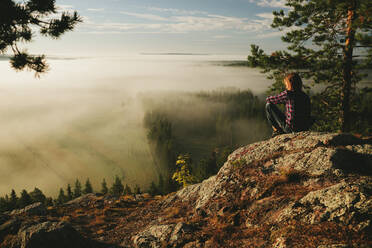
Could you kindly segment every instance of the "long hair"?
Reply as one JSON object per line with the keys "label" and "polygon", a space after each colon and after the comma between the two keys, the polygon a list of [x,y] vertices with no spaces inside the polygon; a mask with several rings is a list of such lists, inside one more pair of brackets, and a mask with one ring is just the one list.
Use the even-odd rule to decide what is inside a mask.
{"label": "long hair", "polygon": [[300,91],[302,88],[302,83],[303,85],[301,78],[298,73],[290,73],[286,75],[285,80],[286,78],[291,85],[293,90],[296,91]]}

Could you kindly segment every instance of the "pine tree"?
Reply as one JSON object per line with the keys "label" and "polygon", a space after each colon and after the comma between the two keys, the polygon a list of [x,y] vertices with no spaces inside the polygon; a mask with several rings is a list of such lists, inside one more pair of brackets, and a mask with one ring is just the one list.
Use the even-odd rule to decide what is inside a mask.
{"label": "pine tree", "polygon": [[86,181],[84,190],[84,194],[93,193],[93,189],[89,179],[89,177]]}
{"label": "pine tree", "polygon": [[5,197],[0,197],[0,214],[5,211],[11,210],[9,208],[9,203],[6,199]]}
{"label": "pine tree", "polygon": [[41,190],[36,187],[35,187],[34,191],[30,192],[30,196],[32,200],[32,202],[39,202],[44,203],[46,198],[46,197],[42,192]]}
{"label": "pine tree", "polygon": [[101,185],[101,193],[103,194],[107,194],[108,193],[108,189],[107,184],[104,178]]}
{"label": "pine tree", "polygon": [[176,163],[177,167],[177,171],[173,174],[172,179],[182,185],[182,187],[185,187],[195,182],[195,179],[191,172],[191,164],[190,166],[191,161],[189,155],[185,154],[181,155],[179,155],[177,160]]}
{"label": "pine tree", "polygon": [[18,198],[16,193],[14,189],[13,188],[10,195],[9,204],[9,208],[12,209],[16,209],[18,204]]}
{"label": "pine tree", "polygon": [[164,184],[164,179],[161,173],[159,176],[159,178],[158,187],[157,187],[159,191],[159,193],[163,195],[166,194],[165,183]]}
{"label": "pine tree", "polygon": [[134,193],[137,194],[141,194],[141,190],[139,185],[137,183],[134,188]]}
{"label": "pine tree", "polygon": [[57,15],[57,10],[55,4],[55,0],[27,0],[23,1],[9,0],[0,0],[0,53],[5,53],[9,47],[13,53],[11,60],[12,67],[17,70],[22,70],[25,68],[35,71],[36,75],[47,71],[48,67],[46,63],[44,55],[36,56],[28,54],[25,50],[21,50],[18,46],[19,43],[24,43],[31,42],[35,34],[35,30],[39,30],[42,35],[51,37],[52,38],[58,38],[67,31],[73,30],[77,23],[82,21],[79,15],[75,12],[71,14],[66,12]]}
{"label": "pine tree", "polygon": [[115,180],[112,186],[110,192],[111,190],[111,194],[115,196],[119,196],[122,195],[123,191],[124,191],[124,187],[118,175],[117,177],[116,175]]}
{"label": "pine tree", "polygon": [[270,89],[274,91],[283,90],[282,80],[287,72],[298,71],[304,78],[311,79],[312,85],[319,84],[323,85],[323,91],[312,100],[322,101],[321,109],[317,111],[320,116],[316,116],[320,123],[319,130],[339,130],[346,132],[351,130],[352,111],[356,108],[354,99],[356,90],[355,86],[365,75],[364,70],[372,67],[372,35],[371,31],[372,23],[371,13],[372,9],[372,2],[368,0],[287,0],[286,5],[290,8],[287,14],[284,10],[272,12],[275,17],[271,26],[287,32],[282,38],[284,42],[289,43],[288,51],[277,51],[268,56],[257,45],[252,45],[251,54],[248,58],[250,66],[263,68],[265,73],[270,73],[268,77],[276,80]]}
{"label": "pine tree", "polygon": [[149,194],[153,196],[158,194],[159,192],[159,191],[155,183],[152,181],[151,185],[150,183]]}
{"label": "pine tree", "polygon": [[129,185],[127,184],[126,183],[124,190],[124,195],[131,195],[132,193],[132,191]]}
{"label": "pine tree", "polygon": [[67,195],[66,196],[68,201],[72,200],[74,197],[70,184],[67,185],[66,193]]}
{"label": "pine tree", "polygon": [[67,200],[67,198],[63,189],[64,188],[60,188],[59,194],[57,200],[58,205],[60,205],[66,202]]}
{"label": "pine tree", "polygon": [[18,206],[19,208],[23,208],[28,205],[32,204],[32,200],[30,196],[26,190],[24,190],[26,189],[22,190],[20,198],[18,200]]}
{"label": "pine tree", "polygon": [[75,182],[74,193],[74,198],[80,197],[82,194],[82,187],[80,182],[77,178]]}
{"label": "pine tree", "polygon": [[51,197],[47,197],[45,200],[45,205],[48,206],[53,206],[53,198]]}

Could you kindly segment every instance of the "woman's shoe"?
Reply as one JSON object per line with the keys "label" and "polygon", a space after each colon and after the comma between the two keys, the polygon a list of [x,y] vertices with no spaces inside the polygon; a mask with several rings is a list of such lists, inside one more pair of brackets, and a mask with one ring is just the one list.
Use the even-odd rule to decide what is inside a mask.
{"label": "woman's shoe", "polygon": [[280,130],[275,130],[277,131],[273,131],[271,138],[272,138],[279,135],[284,134],[284,132]]}

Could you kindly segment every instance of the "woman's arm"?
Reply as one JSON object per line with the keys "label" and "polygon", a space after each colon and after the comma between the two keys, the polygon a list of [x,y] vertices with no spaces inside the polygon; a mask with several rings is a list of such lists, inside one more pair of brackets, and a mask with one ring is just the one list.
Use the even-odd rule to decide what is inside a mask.
{"label": "woman's arm", "polygon": [[285,102],[288,98],[288,93],[286,89],[285,91],[284,91],[277,95],[272,96],[268,96],[266,99],[266,102],[269,103],[276,104],[285,103]]}

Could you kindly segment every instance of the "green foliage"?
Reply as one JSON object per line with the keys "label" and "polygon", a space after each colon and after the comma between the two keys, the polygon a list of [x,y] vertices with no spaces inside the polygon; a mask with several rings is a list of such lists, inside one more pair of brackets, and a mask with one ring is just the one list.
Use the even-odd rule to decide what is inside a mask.
{"label": "green foliage", "polygon": [[76,178],[74,189],[74,198],[80,197],[82,194],[82,187],[80,181],[77,179]]}
{"label": "green foliage", "polygon": [[134,194],[141,194],[141,190],[139,185],[137,183],[134,188]]}
{"label": "green foliage", "polygon": [[46,206],[53,206],[53,198],[51,197],[47,197],[44,203]]}
{"label": "green foliage", "polygon": [[116,176],[113,184],[110,190],[110,193],[115,196],[119,196],[123,194],[124,190],[124,187],[120,178],[118,177],[120,176]]}
{"label": "green foliage", "polygon": [[166,194],[166,190],[167,191],[163,176],[162,175],[161,173],[159,176],[158,185],[159,193],[163,195]]}
{"label": "green foliage", "polygon": [[42,35],[57,39],[64,33],[73,29],[82,20],[75,10],[73,14],[65,12],[58,15],[55,4],[55,0],[27,0],[23,1],[7,0],[0,0],[0,53],[5,53],[9,48],[12,50],[13,54],[10,61],[13,68],[17,70],[22,70],[26,68],[35,71],[36,76],[48,70],[44,55],[35,56],[28,54],[25,50],[21,51],[18,46],[19,43],[24,43],[31,42],[35,34],[34,31],[39,30]]}
{"label": "green foliage", "polygon": [[84,194],[93,193],[93,188],[90,182],[89,177],[86,181],[84,191],[83,190]]}
{"label": "green foliage", "polygon": [[158,195],[159,193],[159,191],[155,183],[152,181],[150,185],[149,192],[150,195],[155,196],[153,195]]}
{"label": "green foliage", "polygon": [[174,159],[175,155],[173,149],[174,140],[172,132],[172,123],[164,115],[153,112],[148,112],[145,116],[144,120],[144,124],[148,129],[147,137],[150,142],[150,144],[153,148],[155,155],[153,155],[154,163],[163,164],[167,169],[172,168],[171,162],[175,160]]}
{"label": "green foliage", "polygon": [[10,209],[9,205],[9,201],[10,200],[6,199],[6,197],[0,197],[0,213],[4,212],[5,211],[9,211]]}
{"label": "green foliage", "polygon": [[351,115],[353,120],[355,120],[353,124],[354,130],[364,135],[371,135],[372,131],[372,88],[362,88],[356,95],[353,101],[355,104],[351,110]]}
{"label": "green foliage", "polygon": [[126,184],[124,188],[124,192],[123,190],[124,195],[131,195],[132,194],[132,190],[128,184]]}
{"label": "green foliage", "polygon": [[63,189],[64,188],[60,188],[59,194],[57,200],[57,204],[60,205],[65,203],[66,201],[67,203],[67,198]]}
{"label": "green foliage", "polygon": [[232,163],[233,166],[236,167],[241,167],[247,164],[247,161],[246,160],[241,158],[241,159],[234,160]]}
{"label": "green foliage", "polygon": [[11,192],[9,202],[9,208],[12,209],[18,208],[17,207],[18,198],[14,189],[12,189]]}
{"label": "green foliage", "polygon": [[32,202],[39,202],[44,203],[46,199],[46,197],[41,190],[36,187],[35,187],[33,191],[31,193],[30,191],[30,196],[32,200]]}
{"label": "green foliage", "polygon": [[23,208],[28,205],[32,204],[32,200],[30,196],[26,190],[22,190],[20,198],[19,197],[18,202],[17,204],[18,208]]}
{"label": "green foliage", "polygon": [[74,197],[70,184],[67,185],[66,193],[67,195],[66,196],[68,201],[72,200]]}
{"label": "green foliage", "polygon": [[[371,1],[365,0],[360,1],[352,0],[332,1],[304,0],[287,0],[286,5],[291,8],[288,12],[282,11],[273,11],[274,17],[272,27],[288,32],[281,38],[284,42],[289,43],[288,50],[275,52],[270,55],[265,54],[258,46],[252,45],[251,54],[248,58],[249,66],[263,68],[263,73],[268,73],[268,79],[275,79],[270,89],[271,93],[282,91],[284,86],[282,82],[284,75],[289,72],[296,71],[304,78],[311,80],[311,86],[321,85],[321,93],[314,94],[312,101],[317,121],[314,130],[331,131],[341,130],[346,131],[361,131],[351,121],[355,120],[351,114],[352,109],[357,109],[361,107],[355,99],[359,97],[355,93],[356,84],[365,76],[365,69],[371,68],[372,54],[372,48],[371,43],[372,35],[371,31],[372,23],[370,16],[372,9]],[[353,55],[353,51],[358,54],[359,60]],[[358,118],[361,116],[353,116]]]}
{"label": "green foliage", "polygon": [[101,185],[101,193],[103,194],[107,194],[108,193],[108,189],[107,184],[104,178]]}
{"label": "green foliage", "polygon": [[191,160],[188,154],[181,154],[183,155],[179,155],[177,160],[176,163],[177,168],[172,177],[172,179],[184,187],[186,187],[191,184],[195,182],[195,177],[192,175],[191,170]]}

